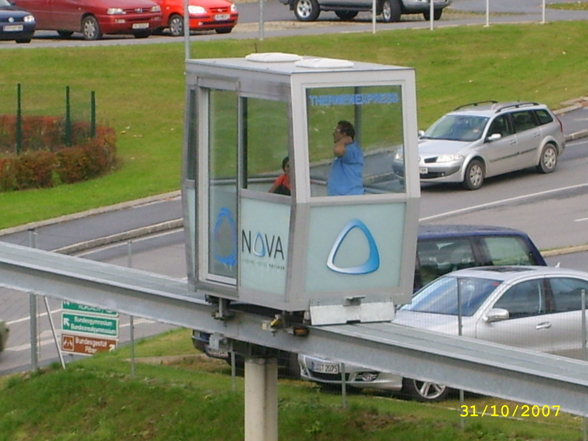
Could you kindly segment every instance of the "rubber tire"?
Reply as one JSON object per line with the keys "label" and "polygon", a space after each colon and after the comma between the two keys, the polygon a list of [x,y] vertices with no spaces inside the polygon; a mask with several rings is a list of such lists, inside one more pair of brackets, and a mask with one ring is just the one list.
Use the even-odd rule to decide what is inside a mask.
{"label": "rubber tire", "polygon": [[383,0],[381,5],[381,9],[382,21],[385,23],[399,22],[401,18],[401,8],[399,0]]}
{"label": "rubber tire", "polygon": [[97,20],[94,16],[86,16],[82,21],[82,25],[81,27],[84,39],[88,41],[93,41],[98,40],[102,38],[102,33],[99,24]]}
{"label": "rubber tire", "polygon": [[292,379],[301,379],[300,370],[300,366],[298,362],[298,353],[288,353],[286,356],[286,364],[284,367],[285,374],[287,378]]}
{"label": "rubber tire", "polygon": [[26,43],[30,43],[31,41],[30,37],[29,39],[17,39],[14,41],[18,44]]}
{"label": "rubber tire", "polygon": [[171,36],[175,37],[179,37],[184,35],[184,21],[183,17],[177,14],[172,14],[169,19],[168,26]]}
{"label": "rubber tire", "polygon": [[294,0],[294,13],[298,21],[305,22],[311,22],[316,21],[320,13],[320,9],[317,0]]}
{"label": "rubber tire", "polygon": [[358,11],[351,11],[348,10],[344,11],[335,11],[335,13],[340,20],[344,21],[348,21],[352,20],[358,15]]}
{"label": "rubber tire", "polygon": [[[443,9],[434,9],[434,13],[433,17],[434,21],[436,21],[440,20],[441,17],[443,12]],[[424,18],[426,21],[430,21],[430,11],[427,11],[423,13]]]}
{"label": "rubber tire", "polygon": [[557,165],[558,159],[558,152],[556,147],[552,144],[547,144],[543,149],[541,153],[540,160],[539,164],[537,166],[537,170],[541,173],[545,174],[552,173],[555,169]]}
{"label": "rubber tire", "polygon": [[470,190],[477,190],[483,185],[485,176],[485,171],[483,163],[477,159],[472,159],[467,166],[465,171],[463,185],[465,189]]}
{"label": "rubber tire", "polygon": [[218,34],[227,34],[232,32],[233,28],[231,27],[226,27],[224,28],[219,28],[215,29],[215,32]]}
{"label": "rubber tire", "polygon": [[59,30],[57,32],[60,38],[70,38],[73,34],[75,32],[71,31]]}
{"label": "rubber tire", "polygon": [[426,382],[405,378],[403,378],[402,394],[406,397],[421,402],[436,402],[445,400],[450,392],[450,388],[446,386],[434,383]]}

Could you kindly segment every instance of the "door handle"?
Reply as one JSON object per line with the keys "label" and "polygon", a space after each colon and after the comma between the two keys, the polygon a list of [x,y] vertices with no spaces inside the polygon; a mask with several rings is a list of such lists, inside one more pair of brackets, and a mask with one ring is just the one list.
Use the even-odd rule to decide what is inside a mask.
{"label": "door handle", "polygon": [[547,329],[551,328],[552,324],[551,322],[543,322],[536,325],[536,327],[537,330],[543,329]]}

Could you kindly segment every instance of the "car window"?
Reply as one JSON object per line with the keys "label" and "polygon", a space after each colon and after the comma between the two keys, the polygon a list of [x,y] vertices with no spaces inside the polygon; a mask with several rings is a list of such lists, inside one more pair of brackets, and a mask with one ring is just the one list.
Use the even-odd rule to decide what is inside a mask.
{"label": "car window", "polygon": [[480,138],[489,118],[485,117],[472,115],[445,115],[431,126],[424,134],[422,138],[433,139],[442,139],[460,141],[470,142]]}
{"label": "car window", "polygon": [[417,254],[418,262],[417,269],[421,282],[421,287],[437,278],[450,272],[460,269],[476,266],[476,261],[469,239],[442,239],[440,240],[433,240],[419,241],[417,244]]}
{"label": "car window", "polygon": [[436,280],[418,292],[410,304],[405,305],[400,309],[413,311],[449,315],[457,315],[460,309],[463,316],[472,316],[494,291],[499,286],[501,282],[496,280],[479,278],[446,276]]}
{"label": "car window", "polygon": [[[583,280],[561,277],[563,278],[554,278],[550,279],[550,283],[553,297],[553,306],[554,312],[564,312],[581,310],[582,306],[582,291],[584,291],[586,296],[588,293],[588,282]],[[588,302],[588,298],[584,301]]]}
{"label": "car window", "polygon": [[494,119],[488,131],[487,137],[493,134],[499,134],[503,137],[505,137],[513,134],[514,132],[512,125],[509,118],[505,115],[500,115]]}
{"label": "car window", "polygon": [[539,109],[535,111],[536,115],[540,125],[548,124],[549,123],[553,122],[553,118],[552,116],[547,110],[543,109]]}
{"label": "car window", "polygon": [[494,305],[494,308],[500,308],[508,310],[511,319],[526,317],[545,314],[546,310],[545,305],[545,299],[542,279],[521,282],[513,286],[506,291]]}
{"label": "car window", "polygon": [[481,240],[481,245],[489,259],[487,264],[495,266],[504,265],[537,265],[538,263],[529,249],[525,241],[517,237],[486,237]]}
{"label": "car window", "polygon": [[532,111],[519,111],[511,113],[514,124],[515,132],[518,133],[531,129],[537,126],[537,124]]}

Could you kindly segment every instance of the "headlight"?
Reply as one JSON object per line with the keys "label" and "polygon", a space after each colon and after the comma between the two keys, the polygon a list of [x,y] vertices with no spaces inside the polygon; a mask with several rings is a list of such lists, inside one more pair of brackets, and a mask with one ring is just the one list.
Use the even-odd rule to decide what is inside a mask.
{"label": "headlight", "polygon": [[125,13],[125,11],[121,8],[108,8],[107,10],[107,14],[110,15],[124,15]]}
{"label": "headlight", "polygon": [[35,22],[35,19],[33,15],[28,15],[24,17],[24,22],[27,23],[31,23]]}
{"label": "headlight", "polygon": [[157,13],[161,12],[161,7],[158,5],[151,7],[151,12],[153,13]]}
{"label": "headlight", "polygon": [[231,12],[237,12],[237,8],[235,4],[231,4],[231,9],[230,7]]}
{"label": "headlight", "polygon": [[404,157],[403,150],[399,149],[396,153],[394,157],[394,160],[397,161],[404,161]]}
{"label": "headlight", "polygon": [[445,155],[440,155],[438,156],[436,161],[437,163],[444,162],[452,162],[463,161],[464,157],[458,154],[443,154]]}
{"label": "headlight", "polygon": [[205,8],[201,6],[189,5],[188,9],[190,14],[204,14],[207,12]]}

